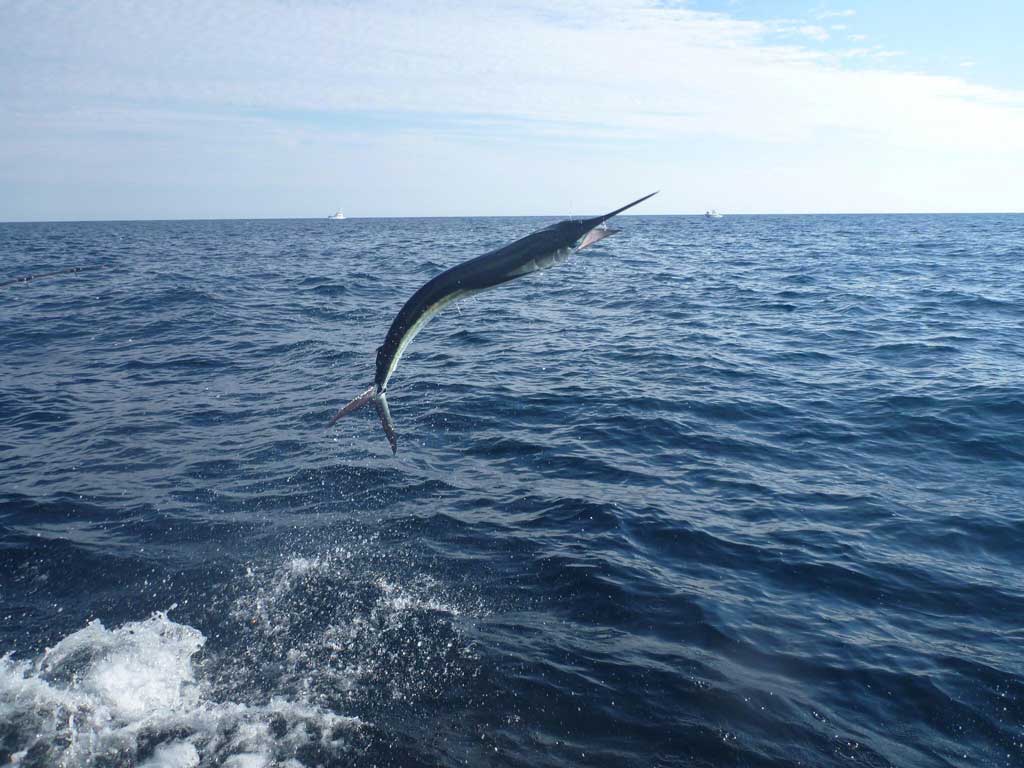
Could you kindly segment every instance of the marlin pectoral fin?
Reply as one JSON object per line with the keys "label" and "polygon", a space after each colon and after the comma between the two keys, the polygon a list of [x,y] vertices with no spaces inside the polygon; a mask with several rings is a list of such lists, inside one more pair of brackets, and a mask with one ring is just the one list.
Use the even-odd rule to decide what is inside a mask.
{"label": "marlin pectoral fin", "polygon": [[587,232],[581,243],[576,249],[578,251],[582,250],[605,238],[618,233],[620,230],[602,227],[596,227]]}
{"label": "marlin pectoral fin", "polygon": [[358,396],[341,409],[329,422],[328,427],[333,426],[340,418],[361,408],[367,404],[374,396],[376,392],[376,385],[371,385],[367,390]]}
{"label": "marlin pectoral fin", "polygon": [[380,421],[393,453],[397,455],[397,435],[389,409],[385,393],[382,393],[373,399]]}

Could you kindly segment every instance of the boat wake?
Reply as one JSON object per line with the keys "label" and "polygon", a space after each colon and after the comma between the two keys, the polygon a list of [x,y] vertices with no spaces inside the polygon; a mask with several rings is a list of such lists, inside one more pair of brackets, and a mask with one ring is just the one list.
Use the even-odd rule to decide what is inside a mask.
{"label": "boat wake", "polygon": [[393,702],[437,695],[453,683],[458,669],[471,670],[474,657],[453,619],[462,612],[445,601],[428,580],[409,590],[377,574],[355,575],[351,554],[340,550],[315,559],[292,557],[266,575],[251,572],[229,611],[229,624],[216,634],[232,638],[216,649],[200,629],[171,619],[166,611],[110,629],[96,619],[33,659],[0,657],[0,762],[21,766],[139,766],[143,768],[196,768],[222,765],[243,768],[272,765],[305,766],[349,762],[381,741],[382,728],[371,721],[385,698]]}

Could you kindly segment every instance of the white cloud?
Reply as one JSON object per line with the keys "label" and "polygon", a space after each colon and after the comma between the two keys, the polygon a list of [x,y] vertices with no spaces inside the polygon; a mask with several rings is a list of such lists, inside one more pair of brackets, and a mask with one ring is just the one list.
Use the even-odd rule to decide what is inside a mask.
{"label": "white cloud", "polygon": [[849,39],[856,42],[859,42],[867,40],[868,36],[864,34],[849,34]]}
{"label": "white cloud", "polygon": [[798,28],[799,33],[805,36],[818,41],[823,41],[828,40],[830,36],[827,30],[821,26],[813,25],[803,25]]}
{"label": "white cloud", "polygon": [[960,62],[959,66],[965,68],[972,68],[977,64],[972,60],[965,60]]}
{"label": "white cloud", "polygon": [[[139,166],[152,178],[187,167],[197,180],[206,166],[223,175],[249,175],[262,166],[287,174],[282,157],[312,158],[296,165],[318,179],[317,155],[371,173],[378,168],[391,188],[410,188],[409,173],[438,173],[444,150],[501,173],[546,174],[603,155],[639,173],[663,171],[676,162],[695,162],[701,142],[732,142],[732,157],[742,148],[752,173],[769,157],[815,145],[826,166],[868,147],[873,152],[930,152],[946,161],[950,153],[1000,153],[1018,168],[1024,147],[1024,94],[952,78],[882,68],[898,52],[866,47],[838,53],[772,43],[773,25],[638,0],[553,5],[537,0],[518,5],[391,2],[352,4],[228,0],[218,3],[113,1],[104,4],[9,6],[4,17],[10,43],[0,50],[0,98],[10,111],[0,127],[0,165],[23,170],[0,173],[0,187],[24,186],[34,167],[81,168],[125,182]],[[826,39],[826,29],[805,24],[809,39]],[[435,159],[424,166],[415,146]],[[203,156],[205,166],[188,160],[190,153]]]}
{"label": "white cloud", "polygon": [[856,15],[856,11],[853,9],[845,9],[841,10],[823,10],[816,13],[816,17],[820,19],[835,18],[839,17],[842,18],[848,18]]}

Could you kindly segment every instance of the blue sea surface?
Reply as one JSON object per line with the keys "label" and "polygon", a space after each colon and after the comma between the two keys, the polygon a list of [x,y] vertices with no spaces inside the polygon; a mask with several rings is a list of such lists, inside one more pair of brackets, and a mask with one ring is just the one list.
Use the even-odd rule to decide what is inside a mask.
{"label": "blue sea surface", "polygon": [[915,216],[620,217],[621,231],[562,265],[451,306],[416,338],[391,381],[389,397],[400,441],[394,458],[370,408],[325,429],[330,416],[372,381],[374,354],[396,312],[417,287],[443,269],[529,233],[553,219],[521,218],[132,222],[0,224],[0,280],[76,267],[102,267],[0,288],[0,764],[161,768],[298,766],[1024,766],[1024,215]]}

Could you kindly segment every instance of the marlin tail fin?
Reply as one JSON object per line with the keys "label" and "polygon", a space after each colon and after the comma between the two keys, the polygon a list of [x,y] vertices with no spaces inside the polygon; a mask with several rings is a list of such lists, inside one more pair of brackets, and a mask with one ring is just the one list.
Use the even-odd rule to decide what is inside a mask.
{"label": "marlin tail fin", "polygon": [[329,422],[328,427],[332,426],[341,418],[360,409],[372,401],[374,405],[388,441],[393,453],[397,454],[397,434],[390,413],[385,392],[378,393],[375,385],[371,385],[368,389],[344,406]]}
{"label": "marlin tail fin", "polygon": [[374,398],[374,403],[382,426],[384,430],[393,454],[397,454],[397,435],[389,409],[386,397],[386,393],[383,392]]}
{"label": "marlin tail fin", "polygon": [[329,422],[328,427],[333,426],[339,419],[348,414],[360,409],[373,399],[376,392],[376,385],[371,385],[368,389],[354,399],[341,409]]}

